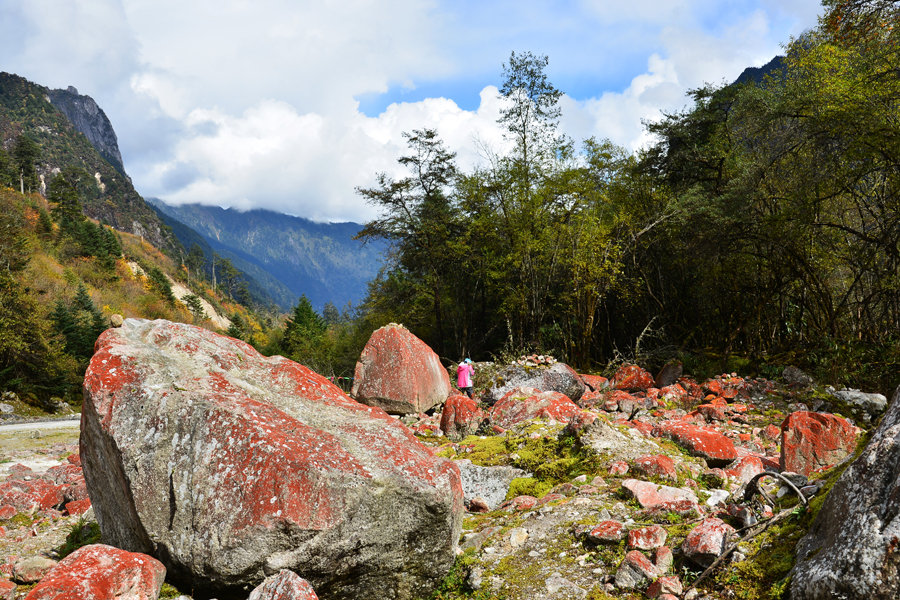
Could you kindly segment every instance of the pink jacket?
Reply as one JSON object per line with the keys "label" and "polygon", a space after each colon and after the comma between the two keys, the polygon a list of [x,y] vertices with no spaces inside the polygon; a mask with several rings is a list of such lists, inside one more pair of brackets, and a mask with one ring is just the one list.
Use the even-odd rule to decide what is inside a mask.
{"label": "pink jacket", "polygon": [[474,368],[471,364],[461,363],[457,369],[457,384],[459,388],[472,387],[472,377],[474,374]]}

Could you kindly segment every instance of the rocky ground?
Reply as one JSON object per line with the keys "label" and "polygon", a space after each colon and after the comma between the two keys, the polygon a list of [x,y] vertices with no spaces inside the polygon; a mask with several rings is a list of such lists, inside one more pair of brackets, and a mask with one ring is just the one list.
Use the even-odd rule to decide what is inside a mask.
{"label": "rocky ground", "polygon": [[[648,372],[621,370],[612,381],[588,377],[594,384],[577,402],[584,409],[575,416],[522,421],[504,430],[483,431],[455,442],[423,436],[440,454],[484,466],[509,465],[523,469],[527,477],[512,479],[506,501],[496,508],[487,505],[467,492],[470,515],[465,521],[456,575],[446,581],[442,598],[701,598],[778,598],[788,585],[794,545],[808,527],[825,494],[865,431],[826,411],[856,412],[859,423],[872,418],[813,385],[746,379],[730,373],[700,383],[684,377],[671,387],[655,388]],[[426,433],[430,421],[407,419],[418,432]],[[495,423],[501,400],[491,409],[482,407]]]}
{"label": "rocky ground", "polygon": [[[623,367],[610,378],[582,376],[586,385],[574,392],[566,370],[555,368],[552,382],[547,374],[553,359],[526,357],[483,386],[481,404],[456,395],[427,413],[398,416],[436,454],[456,461],[461,471],[467,509],[456,563],[433,598],[574,599],[625,598],[777,598],[787,589],[794,547],[809,526],[824,497],[884,406],[878,397],[822,389],[789,370],[784,381],[749,379],[732,373],[701,381],[672,372],[664,382],[635,366]],[[21,598],[73,546],[97,541],[78,456],[78,428],[37,427],[0,433],[0,598]],[[559,392],[509,383],[513,377],[531,377],[540,372],[544,388],[563,385],[576,401]],[[167,583],[161,597],[174,598],[181,592]]]}

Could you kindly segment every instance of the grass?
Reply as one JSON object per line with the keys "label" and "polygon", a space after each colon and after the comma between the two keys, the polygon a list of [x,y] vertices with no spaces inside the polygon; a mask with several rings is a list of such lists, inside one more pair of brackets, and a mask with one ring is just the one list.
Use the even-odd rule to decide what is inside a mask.
{"label": "grass", "polygon": [[64,558],[83,546],[99,543],[101,539],[101,533],[98,523],[94,521],[87,521],[82,517],[73,525],[63,544],[57,550],[60,559]]}

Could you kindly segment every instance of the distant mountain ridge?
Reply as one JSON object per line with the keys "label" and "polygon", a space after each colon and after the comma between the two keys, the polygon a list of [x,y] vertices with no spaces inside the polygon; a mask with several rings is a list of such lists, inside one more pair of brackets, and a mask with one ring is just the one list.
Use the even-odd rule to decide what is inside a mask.
{"label": "distant mountain ridge", "polygon": [[[251,275],[285,310],[294,305],[301,294],[306,295],[314,306],[320,309],[329,301],[340,309],[348,303],[356,305],[365,297],[368,282],[378,274],[387,245],[382,242],[363,243],[353,239],[363,226],[355,223],[317,223],[307,219],[259,209],[244,212],[196,204],[173,206],[156,199],[147,200],[161,212],[199,233],[216,252],[231,259],[234,265]],[[178,228],[172,227],[182,243],[189,248],[196,240],[181,239]]]}

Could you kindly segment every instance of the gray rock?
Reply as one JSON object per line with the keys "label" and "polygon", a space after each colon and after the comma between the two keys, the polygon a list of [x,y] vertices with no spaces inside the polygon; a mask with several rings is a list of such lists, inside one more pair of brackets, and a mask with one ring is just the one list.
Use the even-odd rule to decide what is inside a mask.
{"label": "gray rock", "polygon": [[644,437],[639,433],[632,435],[624,433],[613,427],[601,419],[597,419],[576,433],[580,444],[598,455],[617,460],[632,460],[650,454],[656,454],[660,453],[660,447],[653,441]]}
{"label": "gray rock", "polygon": [[7,414],[12,414],[15,410],[13,406],[9,404],[5,403],[0,403],[0,413]]}
{"label": "gray rock", "polygon": [[510,365],[501,370],[494,378],[493,384],[486,393],[486,400],[490,403],[494,403],[501,399],[505,394],[517,387],[530,387],[543,391],[555,391],[566,395],[574,402],[581,398],[586,389],[584,381],[572,368],[565,364],[556,362],[550,365]]}
{"label": "gray rock", "polygon": [[884,395],[876,393],[866,393],[856,389],[848,389],[836,390],[829,385],[825,391],[847,407],[852,415],[857,418],[866,423],[870,423],[876,417],[882,414],[887,409],[887,400]]}
{"label": "gray rock", "polygon": [[857,598],[894,599],[900,596],[900,473],[900,387],[898,387],[887,411],[866,448],[841,476],[828,495],[810,530],[797,544],[797,561],[792,572],[791,598],[795,600],[844,599]]}
{"label": "gray rock", "polygon": [[265,358],[245,343],[185,324],[127,319],[122,327],[103,332],[85,377],[80,449],[87,488],[105,540],[116,547],[154,555],[164,563],[174,584],[232,598],[283,568],[301,573],[324,598],[415,598],[427,596],[453,563],[461,525],[463,502],[458,470],[452,462],[434,456],[401,423],[381,410],[356,403],[323,377],[280,356]]}
{"label": "gray rock", "polygon": [[784,370],[782,376],[784,380],[789,386],[796,387],[807,387],[813,384],[813,379],[803,371],[797,367],[793,366],[787,366]]}
{"label": "gray rock", "polygon": [[526,471],[510,466],[483,467],[475,465],[467,459],[454,461],[459,469],[463,488],[464,500],[468,502],[477,497],[484,499],[492,510],[497,508],[505,499],[512,481],[517,478],[529,476]]}
{"label": "gray rock", "polygon": [[683,364],[679,361],[672,361],[664,365],[656,376],[655,379],[655,387],[660,388],[666,387],[675,383],[683,374]]}

